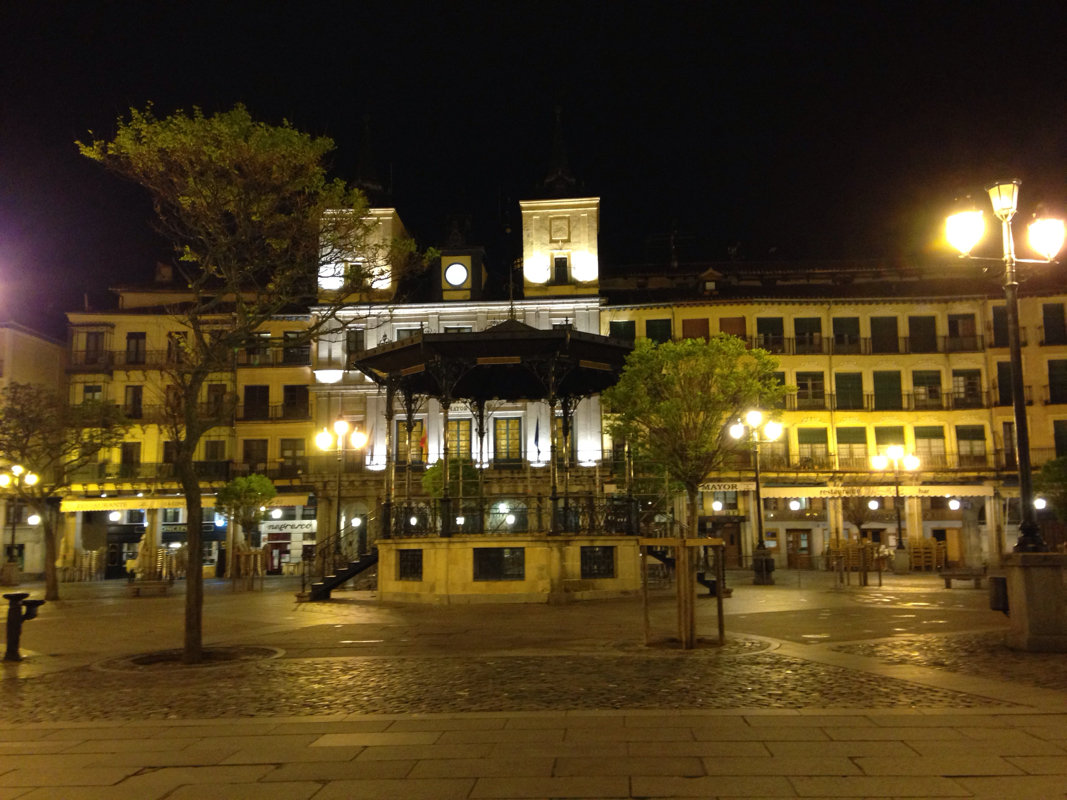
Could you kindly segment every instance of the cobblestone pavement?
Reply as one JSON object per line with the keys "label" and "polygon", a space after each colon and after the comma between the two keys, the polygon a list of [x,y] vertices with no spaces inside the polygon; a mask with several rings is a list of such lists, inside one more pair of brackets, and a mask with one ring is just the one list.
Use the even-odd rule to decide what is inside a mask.
{"label": "cobblestone pavement", "polygon": [[886,664],[925,667],[1008,682],[1021,683],[1045,689],[1067,691],[1067,674],[1064,670],[1064,655],[1051,653],[1030,653],[1013,651],[1006,646],[1003,633],[983,633],[943,636],[925,636],[903,637],[887,641],[834,646],[834,651],[874,658]]}
{"label": "cobblestone pavement", "polygon": [[771,653],[736,656],[700,651],[688,655],[662,653],[646,656],[577,656],[476,658],[368,658],[278,659],[239,666],[149,674],[145,672],[106,672],[87,667],[27,680],[4,681],[0,688],[0,719],[11,722],[69,719],[86,720],[328,714],[602,709],[823,708],[959,708],[1009,705],[989,698],[932,688]]}

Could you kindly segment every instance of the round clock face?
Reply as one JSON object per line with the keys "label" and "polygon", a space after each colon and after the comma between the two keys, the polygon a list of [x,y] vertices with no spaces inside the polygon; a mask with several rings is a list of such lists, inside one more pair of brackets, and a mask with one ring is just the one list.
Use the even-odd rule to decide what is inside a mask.
{"label": "round clock face", "polygon": [[468,270],[466,266],[458,262],[454,262],[446,267],[444,274],[445,279],[448,284],[452,286],[461,286],[467,280],[468,274]]}

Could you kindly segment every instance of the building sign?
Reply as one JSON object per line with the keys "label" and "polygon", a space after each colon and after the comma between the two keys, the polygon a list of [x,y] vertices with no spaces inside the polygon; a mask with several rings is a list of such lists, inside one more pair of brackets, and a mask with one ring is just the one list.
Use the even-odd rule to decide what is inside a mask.
{"label": "building sign", "polygon": [[[895,487],[891,485],[840,486],[765,486],[761,488],[761,496],[766,498],[855,497],[885,497],[894,495]],[[987,485],[901,485],[900,495],[906,497],[938,497],[949,496],[976,497],[993,496],[995,487]]]}
{"label": "building sign", "polygon": [[260,523],[260,532],[267,534],[314,534],[317,530],[317,520],[268,520]]}
{"label": "building sign", "polygon": [[711,482],[700,484],[699,491],[706,493],[719,492],[729,492],[752,491],[756,489],[755,482],[722,482],[716,483]]}

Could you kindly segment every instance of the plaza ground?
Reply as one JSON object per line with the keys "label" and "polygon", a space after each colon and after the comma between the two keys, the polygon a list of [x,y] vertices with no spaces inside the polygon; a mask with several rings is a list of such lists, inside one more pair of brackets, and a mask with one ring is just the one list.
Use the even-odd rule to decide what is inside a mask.
{"label": "plaza ground", "polygon": [[[728,574],[727,644],[681,654],[666,643],[645,648],[640,598],[558,606],[485,605],[440,607],[379,604],[371,592],[339,592],[330,604],[295,604],[292,579],[268,580],[263,591],[233,592],[227,582],[207,582],[205,642],[264,657],[228,665],[194,668],[134,664],[127,656],[180,646],[184,600],[179,583],[170,597],[129,599],[121,582],[64,584],[64,600],[46,605],[24,631],[25,663],[6,666],[0,719],[0,798],[217,798],[776,797],[1067,797],[1067,678],[1064,655],[1014,654],[1001,644],[1007,618],[988,609],[987,593],[969,588],[946,590],[936,575],[886,576],[884,586],[835,588],[826,574],[781,571],[774,587],[754,587],[743,572]],[[664,590],[652,600],[653,632],[664,639],[674,634],[674,599]],[[714,598],[699,600],[699,633],[713,640],[716,628]]]}

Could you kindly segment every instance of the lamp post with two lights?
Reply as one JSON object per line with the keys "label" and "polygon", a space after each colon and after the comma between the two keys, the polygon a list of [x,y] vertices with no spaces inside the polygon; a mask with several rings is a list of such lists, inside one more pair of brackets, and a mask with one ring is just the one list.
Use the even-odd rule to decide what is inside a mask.
{"label": "lamp post with two lights", "polygon": [[[316,444],[322,450],[327,451],[336,449],[337,459],[334,536],[330,538],[336,545],[327,549],[333,551],[340,545],[342,510],[342,474],[344,467],[345,453],[349,442],[356,451],[360,450],[367,444],[367,436],[362,430],[354,429],[349,436],[350,423],[340,415],[333,425],[334,435],[324,428],[316,437]],[[364,549],[363,538],[366,534],[361,530],[359,534],[360,539],[357,545],[358,554],[362,554]]]}
{"label": "lamp post with two lights", "polygon": [[895,571],[899,573],[907,570],[907,558],[901,512],[900,477],[901,469],[911,472],[917,470],[920,465],[920,459],[915,454],[906,454],[903,446],[893,445],[887,448],[885,454],[877,455],[872,458],[872,467],[876,470],[883,472],[892,468],[895,489],[894,502],[896,517],[896,539]]}
{"label": "lamp post with two lights", "polygon": [[760,483],[760,445],[774,442],[782,434],[782,426],[774,420],[764,421],[762,412],[754,409],[747,412],[744,423],[739,420],[729,428],[730,435],[735,439],[740,440],[747,435],[752,447],[755,478],[755,495],[757,534],[757,547],[753,554],[754,585],[774,585],[774,580],[772,575],[774,568],[773,556],[765,546],[763,523],[763,513]]}
{"label": "lamp post with two lights", "polygon": [[[20,465],[16,464],[9,467],[8,471],[0,473],[0,488],[12,487],[15,491],[10,510],[11,524],[11,541],[8,550],[8,556],[0,573],[0,585],[11,586],[19,586],[21,570],[17,555],[16,532],[18,513],[18,494],[23,486],[34,486],[39,480],[39,476]],[[31,525],[37,525],[41,521],[39,515],[33,514],[26,521]]]}

